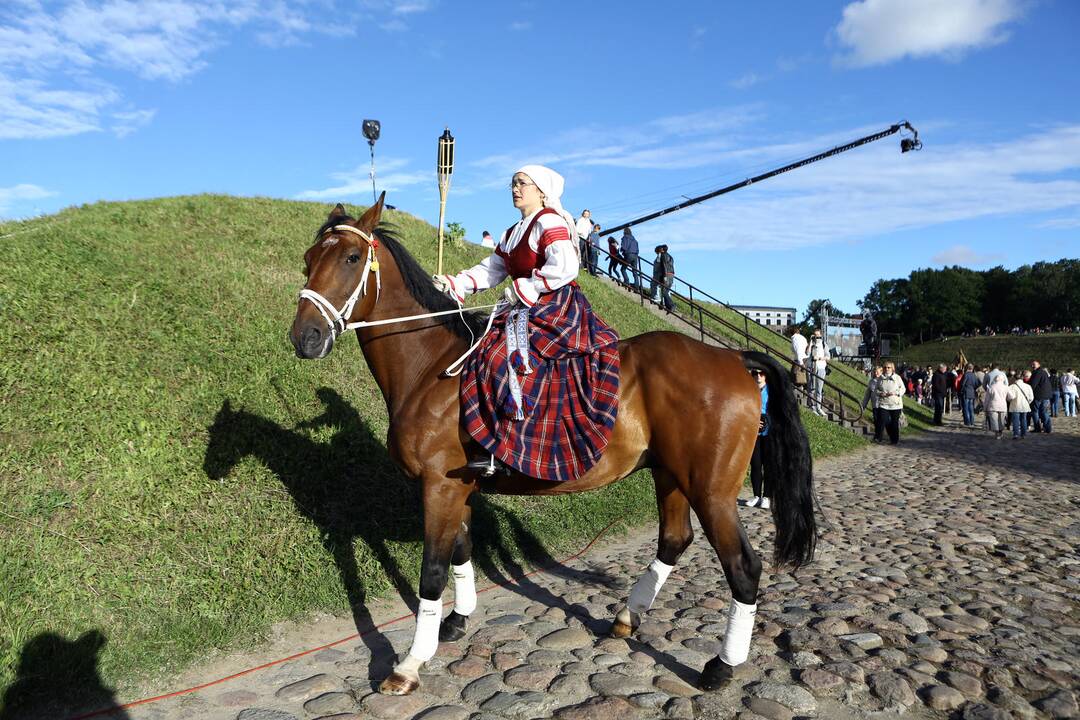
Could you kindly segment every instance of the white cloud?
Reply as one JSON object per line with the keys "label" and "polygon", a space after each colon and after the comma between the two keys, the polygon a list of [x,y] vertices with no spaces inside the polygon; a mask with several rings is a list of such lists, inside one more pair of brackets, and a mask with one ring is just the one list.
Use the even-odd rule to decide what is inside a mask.
{"label": "white cloud", "polygon": [[532,29],[532,21],[513,21],[509,26],[510,31],[524,31]]}
{"label": "white cloud", "polygon": [[1080,214],[1072,217],[1065,217],[1051,218],[1036,225],[1037,228],[1044,229],[1053,229],[1055,230],[1080,228]]}
{"label": "white cloud", "polygon": [[[988,145],[955,145],[929,144],[921,153],[900,154],[891,139],[780,176],[712,203],[706,203],[656,221],[656,231],[667,237],[672,245],[684,248],[783,250],[868,238],[897,231],[967,220],[1037,212],[1080,211],[1080,181],[1062,176],[1080,169],[1080,124],[1049,129],[1011,141]],[[770,145],[748,151],[764,157],[774,153]]]}
{"label": "white cloud", "polygon": [[[338,184],[326,188],[301,191],[294,199],[307,200],[337,200],[368,196],[372,191],[369,165],[362,165],[350,171],[333,173],[329,177]],[[379,191],[399,191],[407,187],[423,183],[429,183],[435,188],[435,171],[408,171],[409,160],[398,158],[387,158],[379,161],[376,167],[376,186]]]}
{"label": "white cloud", "polygon": [[644,168],[662,167],[666,168],[695,167],[708,164],[710,160],[700,154],[730,148],[734,142],[729,132],[748,126],[762,115],[757,106],[748,105],[731,108],[715,109],[662,117],[636,126],[618,127],[585,126],[563,132],[533,148],[524,148],[485,157],[471,163],[472,167],[491,169],[508,177],[518,167],[527,163],[546,163],[567,166],[584,166],[597,165]]}
{"label": "white cloud", "polygon": [[[109,129],[122,136],[151,120],[155,111],[137,108],[106,114],[123,99],[116,86],[98,78],[107,71],[126,73],[148,81],[180,82],[206,67],[213,50],[227,43],[231,34],[242,28],[262,43],[273,47],[298,43],[306,33],[342,31],[308,20],[305,4],[294,6],[282,0],[65,0],[47,4],[31,0],[10,0],[0,5],[0,139],[38,139]],[[417,13],[430,6],[425,2],[391,2],[374,11],[386,15]]]}
{"label": "white cloud", "polygon": [[111,128],[114,134],[119,138],[125,137],[140,128],[148,124],[156,114],[156,110],[137,110],[129,112],[121,112],[113,113],[112,117],[114,121]]}
{"label": "white cloud", "polygon": [[56,194],[41,187],[33,184],[21,184],[5,188],[0,188],[0,216],[6,215],[15,204],[50,197]]}
{"label": "white cloud", "polygon": [[1022,14],[1021,0],[859,0],[846,6],[835,32],[841,43],[850,52],[837,59],[842,63],[859,67],[887,63],[909,56],[917,58],[933,56],[958,57],[968,50],[1003,43],[1009,36],[1004,27]]}
{"label": "white cloud", "polygon": [[963,244],[950,247],[934,255],[931,261],[936,265],[950,266],[957,265],[968,267],[975,267],[987,265],[1003,260],[1005,256],[1000,253],[980,253],[968,246]]}
{"label": "white cloud", "polygon": [[759,75],[753,72],[749,72],[729,82],[730,86],[736,89],[746,89],[758,83],[762,79]]}

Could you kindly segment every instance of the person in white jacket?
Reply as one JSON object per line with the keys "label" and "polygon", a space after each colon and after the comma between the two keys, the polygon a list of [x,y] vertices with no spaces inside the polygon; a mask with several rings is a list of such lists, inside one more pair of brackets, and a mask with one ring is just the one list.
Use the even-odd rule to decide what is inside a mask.
{"label": "person in white jacket", "polygon": [[895,373],[895,364],[887,361],[884,366],[882,375],[877,381],[875,388],[875,393],[878,399],[879,412],[882,413],[884,425],[891,444],[896,445],[899,441],[899,423],[903,408],[903,397],[906,389],[903,379]]}
{"label": "person in white jacket", "polygon": [[986,415],[990,430],[994,432],[997,439],[1002,439],[1002,435],[1005,415],[1008,409],[1007,400],[1008,387],[1006,377],[1003,372],[993,377],[986,391],[984,402],[984,411]]}
{"label": "person in white jacket", "polygon": [[1030,404],[1033,400],[1033,392],[1030,386],[1024,380],[1022,376],[1014,376],[1007,392],[1006,398],[1010,421],[1014,440],[1019,440],[1027,435],[1027,422],[1026,416],[1030,411]]}

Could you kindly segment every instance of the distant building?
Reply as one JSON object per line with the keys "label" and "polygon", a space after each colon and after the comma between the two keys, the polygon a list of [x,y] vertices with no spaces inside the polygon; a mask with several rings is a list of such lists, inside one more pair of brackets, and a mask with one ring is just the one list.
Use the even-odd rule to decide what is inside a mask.
{"label": "distant building", "polygon": [[781,332],[795,323],[796,309],[789,307],[761,306],[731,306],[736,310],[746,315],[752,320]]}

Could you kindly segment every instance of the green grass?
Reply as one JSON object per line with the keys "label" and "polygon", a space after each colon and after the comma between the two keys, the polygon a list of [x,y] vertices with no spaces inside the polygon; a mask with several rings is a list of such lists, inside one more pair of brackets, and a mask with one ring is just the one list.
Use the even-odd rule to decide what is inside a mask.
{"label": "green grass", "polygon": [[988,365],[997,361],[1001,367],[1028,368],[1033,360],[1038,359],[1044,367],[1062,370],[1069,368],[1080,369],[1080,334],[1049,334],[1022,336],[1000,335],[989,337],[950,338],[944,341],[931,341],[907,347],[902,353],[903,361],[910,364],[922,366],[954,362],[961,350],[970,362],[980,365]]}
{"label": "green grass", "polygon": [[[195,196],[83,206],[37,221],[0,226],[5,259],[0,280],[0,690],[12,681],[23,649],[49,632],[68,639],[99,629],[108,640],[99,657],[101,678],[127,696],[212,651],[259,641],[272,623],[320,611],[346,613],[351,604],[416,586],[420,561],[420,507],[416,492],[386,458],[386,408],[354,340],[340,342],[330,357],[316,363],[296,360],[286,338],[302,279],[302,257],[328,206],[271,199]],[[481,570],[495,576],[520,561],[539,562],[571,549],[615,519],[618,530],[652,521],[656,511],[650,478],[641,474],[601,491],[558,498],[484,498],[476,508],[476,561]],[[598,281],[585,276],[581,283],[597,311],[626,336],[668,326]],[[407,214],[387,212],[422,265],[435,266],[435,229]],[[862,447],[863,441],[815,417],[806,418],[816,457]],[[463,268],[483,257],[483,249],[447,247],[446,267]],[[61,678],[77,658],[53,657],[49,671]]]}

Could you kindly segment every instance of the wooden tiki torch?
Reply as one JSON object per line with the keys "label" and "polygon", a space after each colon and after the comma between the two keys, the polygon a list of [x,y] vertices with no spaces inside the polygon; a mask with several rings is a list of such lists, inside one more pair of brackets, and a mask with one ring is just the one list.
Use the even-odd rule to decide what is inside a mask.
{"label": "wooden tiki torch", "polygon": [[438,261],[437,274],[443,274],[443,248],[446,199],[451,180],[454,163],[454,148],[455,140],[447,127],[439,138],[438,143],[437,175],[440,197],[438,240]]}

